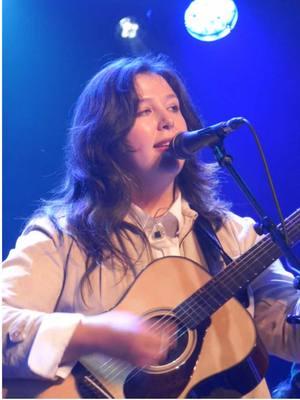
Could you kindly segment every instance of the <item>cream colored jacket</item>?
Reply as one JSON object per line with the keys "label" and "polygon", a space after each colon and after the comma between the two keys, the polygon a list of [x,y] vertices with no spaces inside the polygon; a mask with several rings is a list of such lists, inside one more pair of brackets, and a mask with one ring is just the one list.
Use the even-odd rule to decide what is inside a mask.
{"label": "cream colored jacket", "polygon": [[[129,272],[124,276],[121,270],[116,266],[113,270],[110,265],[103,265],[90,275],[91,289],[85,288],[85,302],[80,298],[79,283],[85,269],[85,257],[70,236],[65,235],[62,244],[58,239],[57,234],[47,221],[40,220],[35,223],[47,231],[48,235],[36,230],[20,236],[15,247],[10,253],[3,266],[3,350],[4,376],[29,377],[34,373],[53,380],[56,376],[66,377],[73,365],[60,367],[61,357],[79,321],[82,314],[98,314],[113,308],[136,278]],[[285,271],[280,262],[276,261],[250,285],[252,312],[254,304],[254,320],[259,333],[269,353],[291,361],[300,362],[300,326],[292,326],[284,322],[288,313],[300,313],[300,304],[299,293],[293,287],[293,277]],[[252,226],[254,222],[248,218],[241,218],[229,212],[227,220],[218,233],[218,237],[225,251],[233,258],[237,258],[257,242],[258,238]],[[179,235],[181,255],[206,266],[192,229],[196,214],[183,200],[182,204],[183,224]],[[136,268],[139,273],[151,260],[151,255],[145,250],[140,254],[141,244],[134,238],[134,246],[128,242],[128,251],[135,259],[139,258]],[[265,380],[247,397],[270,397],[265,382]]]}

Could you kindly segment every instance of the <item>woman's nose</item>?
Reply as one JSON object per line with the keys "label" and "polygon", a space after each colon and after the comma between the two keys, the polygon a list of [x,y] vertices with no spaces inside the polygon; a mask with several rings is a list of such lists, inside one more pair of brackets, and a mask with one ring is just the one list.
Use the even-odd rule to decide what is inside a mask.
{"label": "woman's nose", "polygon": [[174,126],[174,121],[172,117],[172,116],[164,114],[163,113],[160,117],[158,125],[159,130],[165,130],[167,131],[173,128]]}

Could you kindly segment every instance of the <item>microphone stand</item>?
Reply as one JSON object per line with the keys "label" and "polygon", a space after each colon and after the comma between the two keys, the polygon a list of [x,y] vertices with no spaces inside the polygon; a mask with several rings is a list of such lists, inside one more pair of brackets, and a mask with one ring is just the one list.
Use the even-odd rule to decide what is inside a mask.
{"label": "microphone stand", "polygon": [[[226,153],[223,142],[223,138],[221,138],[219,142],[211,146],[219,165],[226,168],[235,180],[240,188],[256,211],[260,219],[259,222],[253,226],[258,236],[269,232],[272,239],[282,251],[288,262],[292,271],[299,274],[300,262],[287,243],[283,235],[272,220],[264,211],[255,198],[244,181],[233,166],[232,157]],[[287,319],[287,323],[300,324],[300,316],[296,315],[289,315]],[[300,276],[295,276],[294,283],[294,287],[298,290],[300,290]]]}

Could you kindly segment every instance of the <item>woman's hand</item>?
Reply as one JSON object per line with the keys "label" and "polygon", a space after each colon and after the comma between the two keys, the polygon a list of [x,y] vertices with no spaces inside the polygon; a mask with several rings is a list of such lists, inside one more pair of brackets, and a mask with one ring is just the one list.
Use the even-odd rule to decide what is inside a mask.
{"label": "woman's hand", "polygon": [[175,327],[171,323],[165,324],[154,323],[151,321],[143,321],[134,315],[126,312],[122,312],[112,311],[101,315],[84,317],[78,326],[65,352],[62,362],[74,361],[84,355],[96,352],[100,352],[109,356],[127,361],[137,366],[143,367],[150,365],[154,365],[163,360],[172,344],[172,336],[175,331]]}

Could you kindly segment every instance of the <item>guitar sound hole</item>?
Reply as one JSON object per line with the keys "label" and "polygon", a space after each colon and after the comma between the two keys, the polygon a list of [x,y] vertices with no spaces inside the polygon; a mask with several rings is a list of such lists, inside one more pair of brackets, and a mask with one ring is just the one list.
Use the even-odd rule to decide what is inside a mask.
{"label": "guitar sound hole", "polygon": [[179,358],[180,356],[186,348],[188,343],[188,332],[184,325],[178,321],[175,317],[162,315],[153,317],[149,320],[150,324],[154,327],[155,330],[160,329],[164,329],[167,325],[167,331],[171,341],[171,345],[168,350],[165,357],[156,365],[160,366],[168,364]]}
{"label": "guitar sound hole", "polygon": [[148,316],[147,321],[157,333],[165,327],[168,333],[171,325],[171,335],[173,342],[164,359],[157,364],[141,369],[135,369],[126,378],[123,389],[126,398],[177,398],[184,388],[190,378],[194,364],[194,360],[193,356],[195,347],[197,343],[197,334],[189,330],[177,319],[173,315],[162,314],[162,309],[160,315],[157,311],[155,315]]}

